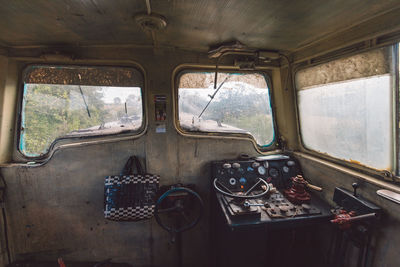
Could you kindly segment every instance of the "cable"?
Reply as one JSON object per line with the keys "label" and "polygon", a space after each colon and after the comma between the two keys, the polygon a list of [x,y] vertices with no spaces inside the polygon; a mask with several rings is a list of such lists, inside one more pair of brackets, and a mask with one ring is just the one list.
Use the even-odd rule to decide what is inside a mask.
{"label": "cable", "polygon": [[286,77],[286,79],[284,88],[287,92],[288,88],[289,80],[291,68],[291,63],[288,57],[289,56],[287,56],[283,54],[280,55],[285,58],[288,64],[288,69]]}

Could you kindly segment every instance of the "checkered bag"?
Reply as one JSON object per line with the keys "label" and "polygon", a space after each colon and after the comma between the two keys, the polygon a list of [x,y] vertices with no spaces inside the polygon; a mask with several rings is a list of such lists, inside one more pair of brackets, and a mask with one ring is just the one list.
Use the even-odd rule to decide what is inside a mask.
{"label": "checkered bag", "polygon": [[[153,216],[156,198],[155,199],[159,186],[159,181],[160,177],[158,175],[146,174],[143,170],[137,157],[131,156],[128,160],[123,170],[120,175],[112,176],[107,176],[105,179],[104,202],[104,215],[106,219],[117,221],[136,221],[150,218]],[[137,174],[134,174],[134,167],[136,167]]]}

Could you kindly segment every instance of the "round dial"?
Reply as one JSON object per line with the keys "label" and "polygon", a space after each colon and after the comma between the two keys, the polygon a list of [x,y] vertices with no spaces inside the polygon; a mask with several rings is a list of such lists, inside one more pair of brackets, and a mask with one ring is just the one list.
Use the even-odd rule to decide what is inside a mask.
{"label": "round dial", "polygon": [[234,186],[235,184],[236,186],[236,179],[234,178],[230,178],[229,181],[230,185]]}
{"label": "round dial", "polygon": [[279,171],[275,168],[270,168],[269,173],[270,176],[274,178],[277,178],[279,175]]}
{"label": "round dial", "polygon": [[257,168],[259,174],[261,175],[265,175],[266,173],[266,168],[262,166],[259,166],[258,169]]}
{"label": "round dial", "polygon": [[227,163],[224,163],[223,166],[224,169],[230,169],[231,168],[231,164]]}
{"label": "round dial", "polygon": [[290,167],[295,165],[295,162],[291,160],[289,162],[288,160],[286,164],[288,164],[286,165]]}
{"label": "round dial", "polygon": [[290,167],[284,166],[283,166],[282,170],[283,168],[283,172],[288,173],[290,169],[288,168]]}

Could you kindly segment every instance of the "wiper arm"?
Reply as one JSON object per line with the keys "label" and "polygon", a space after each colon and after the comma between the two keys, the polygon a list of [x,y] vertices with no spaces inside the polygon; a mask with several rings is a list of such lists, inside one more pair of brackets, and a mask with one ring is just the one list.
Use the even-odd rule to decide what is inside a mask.
{"label": "wiper arm", "polygon": [[90,111],[85,99],[83,92],[80,85],[78,85],[81,95],[87,111],[89,117],[91,117]]}
{"label": "wiper arm", "polygon": [[209,101],[202,111],[198,117],[199,119],[208,107],[214,98],[215,96],[222,87],[225,82],[227,81],[230,76],[231,75],[228,75],[213,94],[214,95],[209,95],[211,99]]}

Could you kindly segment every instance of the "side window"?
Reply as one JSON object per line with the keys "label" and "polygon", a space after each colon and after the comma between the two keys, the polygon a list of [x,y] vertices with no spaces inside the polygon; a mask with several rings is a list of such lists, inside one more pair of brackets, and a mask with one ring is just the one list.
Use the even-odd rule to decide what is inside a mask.
{"label": "side window", "polygon": [[392,47],[386,47],[319,65],[298,71],[296,77],[297,96],[300,130],[303,143],[306,148],[329,155],[336,158],[382,170],[393,170],[393,149],[394,145],[393,128],[393,111],[394,73],[392,65]]}
{"label": "side window", "polygon": [[183,131],[192,132],[251,135],[260,147],[266,147],[272,144],[274,140],[274,130],[273,117],[270,100],[269,88],[265,76],[260,73],[218,73],[218,77],[216,89],[214,89],[215,72],[198,72],[195,71],[182,73],[179,77],[178,88],[178,98],[179,126]]}
{"label": "side window", "polygon": [[32,157],[42,156],[47,153],[51,145],[56,139],[115,134],[123,132],[139,132],[143,126],[143,101],[142,97],[143,77],[138,70],[130,68],[106,67],[47,66],[30,66],[24,71],[23,80],[23,95],[20,122],[19,149],[25,156]]}

